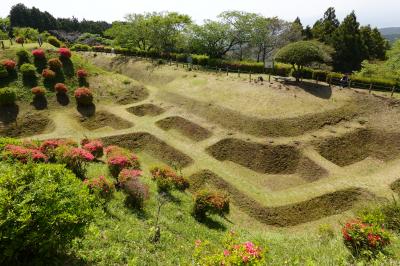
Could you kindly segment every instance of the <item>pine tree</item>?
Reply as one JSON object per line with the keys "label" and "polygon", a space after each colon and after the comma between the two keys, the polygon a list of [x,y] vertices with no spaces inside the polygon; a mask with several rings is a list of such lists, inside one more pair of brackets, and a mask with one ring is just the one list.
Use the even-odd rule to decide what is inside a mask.
{"label": "pine tree", "polygon": [[349,72],[360,69],[361,65],[365,55],[365,51],[360,32],[359,25],[357,18],[354,11],[346,17],[340,25],[335,31],[332,37],[332,45],[336,52],[333,58],[333,63],[335,71]]}
{"label": "pine tree", "polygon": [[331,39],[335,31],[339,26],[339,22],[336,16],[335,9],[331,7],[327,9],[328,10],[324,13],[324,17],[316,22],[313,27],[312,30],[312,34],[314,38],[318,39],[318,40],[327,44],[331,44]]}

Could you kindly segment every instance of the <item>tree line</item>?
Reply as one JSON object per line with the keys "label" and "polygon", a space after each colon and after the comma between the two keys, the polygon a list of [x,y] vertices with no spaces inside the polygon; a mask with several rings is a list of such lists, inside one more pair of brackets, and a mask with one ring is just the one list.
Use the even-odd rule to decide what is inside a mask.
{"label": "tree line", "polygon": [[9,18],[9,30],[15,27],[29,27],[37,29],[41,32],[49,30],[63,30],[69,32],[77,32],[98,34],[102,35],[105,30],[111,27],[111,25],[104,21],[93,21],[82,19],[84,20],[80,21],[75,17],[69,18],[56,18],[46,11],[44,12],[40,11],[39,9],[34,7],[30,8],[27,7],[23,4],[17,4],[12,7],[10,11]]}

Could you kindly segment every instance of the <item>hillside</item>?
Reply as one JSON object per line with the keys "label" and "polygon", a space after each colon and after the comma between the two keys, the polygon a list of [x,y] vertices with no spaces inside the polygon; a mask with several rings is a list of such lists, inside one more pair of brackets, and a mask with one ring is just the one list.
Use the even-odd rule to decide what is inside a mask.
{"label": "hillside", "polygon": [[386,28],[382,28],[380,29],[379,30],[383,36],[391,42],[393,42],[398,39],[400,39],[400,27],[390,27]]}
{"label": "hillside", "polygon": [[[0,83],[0,88],[8,86],[17,89],[18,99],[15,105],[0,107],[0,135],[25,140],[71,139],[79,143],[83,138],[98,139],[106,145],[117,145],[136,154],[143,172],[143,182],[149,186],[150,196],[142,211],[126,205],[126,192],[117,189],[101,207],[94,209],[96,216],[82,237],[73,242],[66,258],[56,258],[60,264],[125,265],[187,265],[193,262],[194,244],[197,239],[211,242],[212,248],[221,248],[226,235],[231,231],[237,232],[242,242],[250,240],[267,249],[265,257],[269,265],[337,265],[353,261],[340,232],[342,224],[351,219],[366,205],[373,205],[396,195],[400,160],[400,109],[398,101],[352,89],[344,89],[326,84],[306,81],[300,84],[293,82],[256,82],[243,74],[207,72],[135,58],[97,53],[72,53],[69,64],[65,63],[60,71],[69,90],[64,100],[36,73],[39,85],[47,88],[44,105],[36,105],[30,85],[25,83],[20,72]],[[150,171],[154,166],[166,166],[177,169],[191,184],[187,191],[173,191],[160,216],[161,240],[155,244],[148,240],[154,233],[160,194]],[[230,197],[230,213],[223,217],[213,214],[201,223],[191,215],[194,195],[203,189],[222,190]],[[89,72],[85,84],[93,93],[94,103],[84,108],[75,103],[74,92],[82,83],[75,74],[80,67]],[[85,178],[89,180],[105,175],[114,181],[105,157],[87,164]],[[396,264],[399,260],[400,240],[395,235],[388,250],[395,254],[384,262]],[[14,46],[0,53],[0,59],[17,59],[16,51],[19,46]],[[57,49],[47,44],[44,48],[48,59],[58,57]],[[24,45],[30,51],[38,47],[34,44]],[[0,167],[7,168],[7,162],[0,162]]]}

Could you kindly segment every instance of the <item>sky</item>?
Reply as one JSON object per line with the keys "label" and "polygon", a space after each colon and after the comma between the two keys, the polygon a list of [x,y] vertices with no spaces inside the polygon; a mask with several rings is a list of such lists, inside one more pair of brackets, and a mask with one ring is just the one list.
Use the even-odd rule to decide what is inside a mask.
{"label": "sky", "polygon": [[385,27],[400,27],[400,0],[277,0],[273,1],[269,0],[198,0],[194,1],[186,0],[101,0],[92,1],[84,0],[69,0],[65,1],[49,0],[21,0],[17,1],[9,0],[1,0],[0,7],[0,17],[4,17],[8,15],[11,7],[18,3],[22,3],[29,7],[35,6],[42,11],[47,11],[56,17],[75,17],[79,19],[96,20],[104,20],[110,22],[117,20],[123,20],[124,16],[129,13],[138,13],[158,11],[175,11],[190,15],[197,23],[201,23],[205,19],[215,19],[220,12],[231,10],[237,10],[258,13],[268,17],[276,16],[289,21],[293,21],[298,15],[304,25],[313,24],[317,19],[321,18],[326,9],[331,6],[335,7],[338,18],[341,20],[354,9],[359,21],[363,25],[369,24],[372,26],[380,28]]}

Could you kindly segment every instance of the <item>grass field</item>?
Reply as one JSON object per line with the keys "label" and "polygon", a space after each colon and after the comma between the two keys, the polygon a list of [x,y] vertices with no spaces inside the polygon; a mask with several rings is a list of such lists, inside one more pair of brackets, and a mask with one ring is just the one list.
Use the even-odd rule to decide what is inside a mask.
{"label": "grass field", "polygon": [[[192,193],[176,193],[177,202],[169,202],[161,214],[162,241],[155,246],[147,240],[152,231],[157,200],[153,196],[142,214],[132,211],[123,205],[124,195],[118,191],[90,227],[85,238],[74,243],[70,259],[77,263],[92,263],[102,265],[189,265],[194,241],[200,238],[219,243],[225,231],[233,230],[241,232],[243,239],[251,238],[269,249],[268,259],[272,265],[333,265],[346,264],[349,254],[342,243],[339,233],[327,239],[318,232],[319,225],[329,224],[337,233],[340,225],[353,215],[357,208],[397,196],[390,186],[399,179],[400,163],[399,102],[393,99],[379,97],[360,91],[304,82],[300,85],[274,82],[250,83],[247,77],[189,70],[166,65],[153,65],[147,61],[108,55],[81,54],[72,56],[73,65],[88,68],[90,75],[88,81],[95,95],[95,108],[90,110],[77,110],[70,93],[68,102],[62,106],[53,91],[48,91],[46,108],[38,110],[30,102],[29,88],[24,87],[19,78],[5,85],[18,87],[21,95],[17,110],[0,110],[12,114],[17,122],[9,120],[9,115],[0,115],[0,135],[33,139],[70,138],[78,140],[85,137],[102,139],[106,144],[116,144],[134,151],[138,154],[147,176],[152,166],[161,164],[179,168],[191,180],[192,192],[205,186],[216,187],[229,193],[233,207],[226,219],[215,217],[212,224],[199,224],[190,214]],[[90,165],[89,175],[94,177],[108,171],[104,164]],[[15,49],[0,50],[0,58],[15,58]],[[400,241],[396,238],[391,248],[394,253],[400,254]],[[75,87],[76,81],[70,79],[70,85]],[[149,182],[153,192],[157,189]],[[27,44],[28,49],[36,46]]]}

